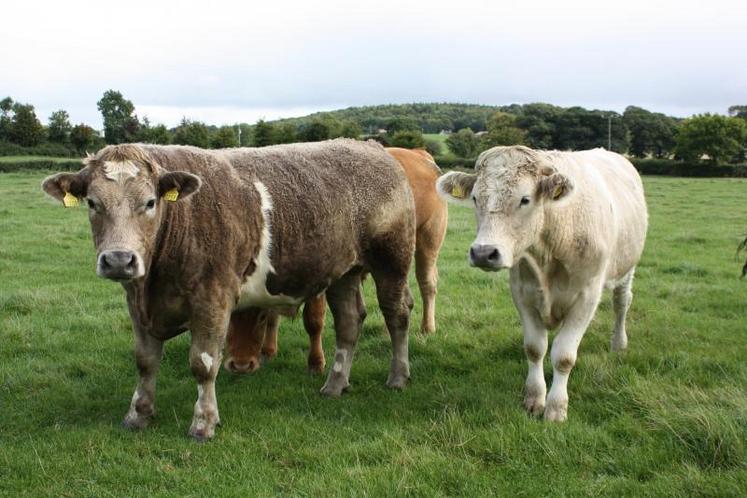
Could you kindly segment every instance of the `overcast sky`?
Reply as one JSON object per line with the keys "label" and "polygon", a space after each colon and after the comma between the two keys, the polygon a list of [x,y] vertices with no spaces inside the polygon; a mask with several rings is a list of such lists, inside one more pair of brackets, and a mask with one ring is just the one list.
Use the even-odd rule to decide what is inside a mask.
{"label": "overcast sky", "polygon": [[101,126],[96,103],[106,89],[115,88],[135,103],[138,115],[173,126],[184,116],[214,124],[257,121],[349,106],[415,102],[460,102],[490,104],[542,102],[622,111],[630,103],[681,117],[702,112],[726,113],[729,104],[747,104],[747,1],[642,0],[606,1],[525,0],[520,2],[461,0],[303,1],[267,0],[259,2],[131,0],[127,2],[41,1],[27,0],[4,3],[0,26],[0,96],[34,104],[43,122],[57,108],[68,110],[72,121]]}

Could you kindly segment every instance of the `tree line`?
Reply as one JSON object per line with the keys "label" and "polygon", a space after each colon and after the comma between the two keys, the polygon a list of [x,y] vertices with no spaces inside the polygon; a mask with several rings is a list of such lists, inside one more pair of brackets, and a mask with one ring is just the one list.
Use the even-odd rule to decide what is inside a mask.
{"label": "tree line", "polygon": [[[689,161],[708,160],[714,163],[744,162],[747,145],[747,106],[736,105],[729,108],[729,116],[705,114],[679,119],[630,105],[623,113],[574,107],[565,108],[543,103],[503,106],[437,103],[370,106],[315,113],[308,116],[272,121],[260,120],[256,123],[214,126],[185,118],[174,128],[152,123],[147,117],[139,118],[135,113],[135,105],[118,91],[108,90],[96,104],[103,118],[103,134],[84,124],[72,125],[65,109],[50,114],[46,127],[37,117],[33,105],[15,102],[9,96],[0,102],[0,154],[15,150],[13,146],[34,150],[66,150],[73,154],[96,150],[107,144],[134,142],[192,145],[205,148],[223,148],[241,146],[264,146],[284,143],[317,141],[340,137],[377,139],[386,145],[410,148],[425,148],[435,156],[450,154],[459,158],[474,158],[483,150],[496,145],[522,144],[541,149],[576,150],[603,147],[636,157],[677,158]],[[426,138],[423,133],[447,133],[446,151],[439,141]]]}

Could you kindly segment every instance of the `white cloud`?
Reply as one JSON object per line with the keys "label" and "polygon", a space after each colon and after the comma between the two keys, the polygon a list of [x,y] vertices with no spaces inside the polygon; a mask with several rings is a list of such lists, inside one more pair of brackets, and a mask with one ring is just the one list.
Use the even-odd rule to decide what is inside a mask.
{"label": "white cloud", "polygon": [[108,88],[118,89],[154,118],[171,124],[176,115],[229,123],[242,116],[281,115],[290,109],[315,110],[341,106],[414,101],[461,101],[500,104],[537,101],[618,109],[628,104],[645,105],[656,110],[679,109],[686,113],[705,110],[724,112],[728,104],[741,103],[747,83],[747,32],[744,28],[747,2],[682,0],[609,2],[532,0],[520,3],[471,0],[460,1],[294,2],[283,0],[262,3],[215,1],[133,1],[126,3],[69,1],[65,2],[12,2],[3,8],[4,23],[0,35],[0,93],[35,104],[43,118],[56,108],[69,109],[73,120],[100,124],[95,103]]}

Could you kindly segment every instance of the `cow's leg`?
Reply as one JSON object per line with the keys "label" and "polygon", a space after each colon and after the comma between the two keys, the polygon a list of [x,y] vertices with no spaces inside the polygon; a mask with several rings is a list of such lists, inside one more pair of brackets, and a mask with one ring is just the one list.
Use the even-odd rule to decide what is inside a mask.
{"label": "cow's leg", "polygon": [[542,414],[545,407],[546,387],[543,364],[548,345],[547,330],[544,324],[539,310],[545,308],[545,300],[544,289],[531,265],[526,259],[522,259],[512,270],[510,281],[513,301],[520,315],[524,338],[524,349],[528,364],[528,372],[525,385],[525,391],[524,406],[530,414],[537,416]]}
{"label": "cow's leg", "polygon": [[413,305],[413,299],[407,284],[407,275],[398,275],[388,272],[374,271],[373,274],[376,286],[378,302],[392,341],[392,360],[387,383],[388,388],[403,389],[406,385],[410,377],[409,362],[408,338],[409,318]]}
{"label": "cow's leg", "polygon": [[156,377],[161,361],[163,346],[163,341],[154,338],[143,330],[138,330],[136,326],[134,348],[135,358],[139,374],[139,379],[128,411],[123,421],[124,426],[131,429],[140,429],[145,427],[154,413]]}
{"label": "cow's leg", "polygon": [[426,334],[435,332],[436,327],[435,322],[435,303],[437,291],[438,272],[436,263],[438,256],[438,247],[434,248],[430,247],[425,242],[421,242],[423,238],[419,236],[415,256],[416,276],[423,304],[423,313],[420,331]]}
{"label": "cow's leg", "polygon": [[305,329],[309,336],[308,369],[310,373],[319,374],[323,374],[326,363],[322,344],[322,338],[325,320],[327,302],[324,294],[320,294],[319,296],[309,299],[305,304],[303,312],[303,320]]}
{"label": "cow's leg", "polygon": [[546,387],[543,364],[548,344],[547,331],[535,309],[520,310],[524,339],[524,349],[528,364],[528,372],[525,385],[526,391],[524,401],[524,406],[529,413],[536,416],[542,415],[545,407]]}
{"label": "cow's leg", "polygon": [[632,285],[634,270],[631,270],[613,290],[613,307],[615,315],[615,325],[613,334],[611,340],[611,351],[622,351],[626,349],[628,341],[625,327],[626,315],[632,301]]}
{"label": "cow's leg", "polygon": [[191,370],[197,382],[198,398],[195,404],[193,418],[189,433],[193,438],[199,441],[204,441],[213,438],[215,427],[220,421],[215,390],[215,382],[221,362],[221,356],[229,320],[230,313],[227,306],[223,307],[216,304],[212,306],[206,306],[195,310],[191,320],[192,338],[189,357]]}
{"label": "cow's leg", "polygon": [[418,228],[416,236],[416,246],[415,257],[416,275],[423,304],[423,313],[421,328],[421,333],[431,333],[436,331],[435,312],[435,306],[437,290],[438,275],[437,262],[440,250],[446,234],[448,214],[446,206],[439,204],[430,219]]}
{"label": "cow's leg", "polygon": [[276,356],[278,347],[277,342],[280,321],[280,317],[278,313],[273,311],[267,311],[265,320],[264,321],[265,332],[264,337],[264,341],[261,349],[262,357],[265,359],[270,359]]}
{"label": "cow's leg", "polygon": [[330,396],[339,397],[349,386],[349,377],[353,356],[364,318],[366,313],[360,313],[360,273],[346,274],[327,289],[327,298],[333,316],[336,335],[336,348],[333,367],[329,371],[327,381],[321,389],[321,393]]}
{"label": "cow's leg", "polygon": [[263,312],[257,308],[248,308],[240,311],[235,311],[231,315],[227,338],[227,353],[224,366],[228,371],[241,374],[255,372],[260,366],[260,352],[264,342],[266,329],[266,323],[263,319]]}
{"label": "cow's leg", "polygon": [[567,386],[569,375],[576,361],[578,348],[585,332],[595,313],[602,291],[602,286],[600,282],[595,282],[581,291],[572,307],[568,310],[561,326],[553,342],[551,354],[553,369],[553,382],[546,401],[546,406],[544,414],[545,420],[562,422],[567,418],[568,399]]}

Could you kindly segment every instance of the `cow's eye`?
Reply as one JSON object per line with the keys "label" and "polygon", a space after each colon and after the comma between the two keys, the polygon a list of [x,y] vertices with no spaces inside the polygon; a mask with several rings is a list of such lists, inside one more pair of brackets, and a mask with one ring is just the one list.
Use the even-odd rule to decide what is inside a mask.
{"label": "cow's eye", "polygon": [[146,204],[146,208],[149,209],[153,209],[155,206],[156,200],[154,199],[150,199]]}
{"label": "cow's eye", "polygon": [[520,205],[522,206],[526,205],[530,203],[530,198],[527,196],[523,196],[520,201]]}
{"label": "cow's eye", "polygon": [[96,205],[95,204],[91,199],[87,199],[87,203],[90,209],[94,210],[96,209]]}

